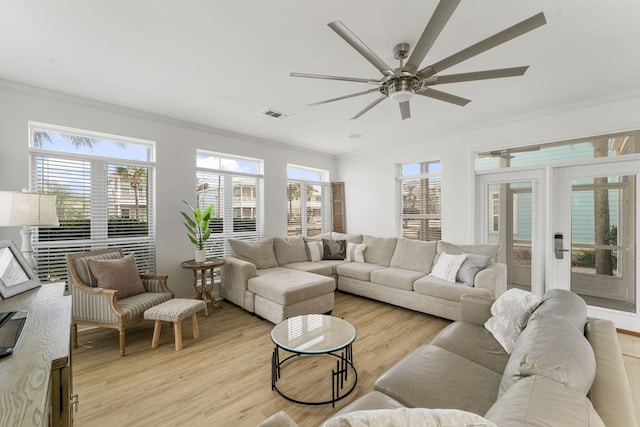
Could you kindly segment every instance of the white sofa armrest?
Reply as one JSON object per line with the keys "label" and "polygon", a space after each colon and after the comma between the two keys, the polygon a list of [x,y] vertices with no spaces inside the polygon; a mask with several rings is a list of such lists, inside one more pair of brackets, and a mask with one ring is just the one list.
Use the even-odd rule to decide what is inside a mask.
{"label": "white sofa armrest", "polygon": [[493,297],[497,299],[502,294],[507,291],[507,268],[506,264],[500,263],[492,263],[479,272],[477,274],[475,278],[475,287],[490,289],[493,293]]}
{"label": "white sofa armrest", "polygon": [[468,295],[463,295],[460,300],[460,321],[462,321],[482,326],[491,316],[491,306],[495,300],[487,297]]}
{"label": "white sofa armrest", "polygon": [[248,284],[248,280],[257,276],[257,269],[255,265],[249,262],[233,257],[224,257],[225,263],[222,268],[221,289],[221,293],[223,298],[251,312],[254,312],[253,300],[247,302]]}

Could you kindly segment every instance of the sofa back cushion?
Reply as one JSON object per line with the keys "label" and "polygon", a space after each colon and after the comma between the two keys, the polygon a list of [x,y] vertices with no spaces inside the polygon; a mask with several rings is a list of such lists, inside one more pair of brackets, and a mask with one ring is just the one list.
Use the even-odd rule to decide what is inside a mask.
{"label": "sofa back cushion", "polygon": [[277,262],[279,266],[299,262],[303,262],[308,261],[305,243],[301,235],[297,237],[287,237],[285,238],[277,237],[273,239],[273,248]]}
{"label": "sofa back cushion", "polygon": [[384,266],[388,267],[394,252],[396,246],[397,238],[382,238],[365,235],[363,238],[363,243],[367,245],[364,254],[365,262]]}
{"label": "sofa back cushion", "polygon": [[412,240],[404,238],[399,238],[390,261],[390,267],[416,271],[428,274],[431,270],[437,247],[437,241],[429,241]]}
{"label": "sofa back cushion", "polygon": [[468,245],[459,245],[443,241],[438,241],[437,250],[438,255],[442,253],[452,254],[456,255],[464,253],[490,256],[489,257],[489,263],[495,262],[499,251],[500,245],[496,244]]}
{"label": "sofa back cushion", "polygon": [[586,337],[567,321],[553,318],[538,318],[529,322],[516,341],[502,378],[498,396],[504,393],[518,381],[525,377],[536,375],[543,376],[564,384],[586,395],[591,387],[596,374],[596,362],[593,350]]}
{"label": "sofa back cushion", "polygon": [[604,423],[585,394],[565,385],[543,376],[534,375],[519,381],[497,400],[484,416],[499,426],[520,427],[536,427],[551,426],[574,427],[604,427]]}
{"label": "sofa back cushion", "polygon": [[248,241],[232,239],[228,240],[229,244],[234,256],[239,259],[250,262],[255,265],[257,269],[265,269],[279,266],[275,258],[273,238],[268,238],[258,241]]}
{"label": "sofa back cushion", "polygon": [[334,240],[345,240],[352,243],[357,244],[361,244],[363,240],[363,235],[361,234],[349,234],[341,233],[333,231],[331,234],[331,239]]}
{"label": "sofa back cushion", "polygon": [[571,291],[558,289],[553,289],[546,292],[543,297],[543,301],[530,316],[530,320],[541,318],[553,318],[566,320],[583,333],[585,324],[587,320],[587,304],[581,297]]}

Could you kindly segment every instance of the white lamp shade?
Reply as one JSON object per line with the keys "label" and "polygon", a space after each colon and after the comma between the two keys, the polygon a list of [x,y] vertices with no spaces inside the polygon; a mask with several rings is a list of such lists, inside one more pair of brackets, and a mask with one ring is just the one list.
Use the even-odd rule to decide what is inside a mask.
{"label": "white lamp shade", "polygon": [[56,195],[23,192],[5,191],[0,191],[0,226],[58,226],[59,224],[56,212]]}

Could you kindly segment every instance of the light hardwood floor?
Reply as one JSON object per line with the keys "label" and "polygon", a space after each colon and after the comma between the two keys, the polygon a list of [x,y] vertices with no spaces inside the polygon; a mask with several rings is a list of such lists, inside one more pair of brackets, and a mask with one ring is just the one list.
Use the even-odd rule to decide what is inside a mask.
{"label": "light hardwood floor", "polygon": [[[271,389],[270,365],[273,346],[269,334],[273,324],[252,316],[230,303],[224,302],[221,309],[209,308],[209,318],[199,313],[200,339],[192,339],[190,320],[183,321],[184,350],[174,351],[172,327],[163,326],[159,348],[150,349],[154,322],[142,322],[127,333],[127,357],[119,357],[117,333],[111,330],[97,329],[79,333],[79,348],[73,352],[73,388],[80,398],[79,412],[74,415],[75,426],[254,426],[273,413],[284,409],[301,427],[316,426],[345,405],[372,390],[376,378],[420,345],[428,343],[449,321],[347,294],[336,293],[335,316],[342,317],[354,324],[358,335],[353,347],[358,381],[355,391],[335,405],[309,406],[288,402]],[[640,337],[620,336],[637,410],[640,405]],[[324,389],[304,371],[296,378],[300,388],[293,393]]]}

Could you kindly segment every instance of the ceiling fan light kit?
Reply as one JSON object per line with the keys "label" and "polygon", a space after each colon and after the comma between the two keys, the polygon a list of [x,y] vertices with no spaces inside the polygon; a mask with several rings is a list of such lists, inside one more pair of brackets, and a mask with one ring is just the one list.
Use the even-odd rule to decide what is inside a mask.
{"label": "ceiling fan light kit", "polygon": [[347,42],[384,76],[379,79],[372,79],[316,74],[296,73],[292,72],[290,76],[309,78],[344,81],[375,85],[375,88],[309,104],[314,106],[377,92],[382,95],[351,118],[358,118],[387,98],[399,104],[402,120],[411,118],[409,101],[415,94],[462,106],[466,105],[471,100],[430,88],[435,85],[489,79],[520,76],[526,72],[527,66],[445,75],[437,74],[444,70],[546,24],[546,19],[542,12],[535,15],[433,64],[420,69],[421,64],[461,0],[440,0],[434,12],[410,55],[410,44],[401,42],[394,47],[393,57],[401,62],[398,68],[392,68],[340,21],[331,22],[327,25]]}

